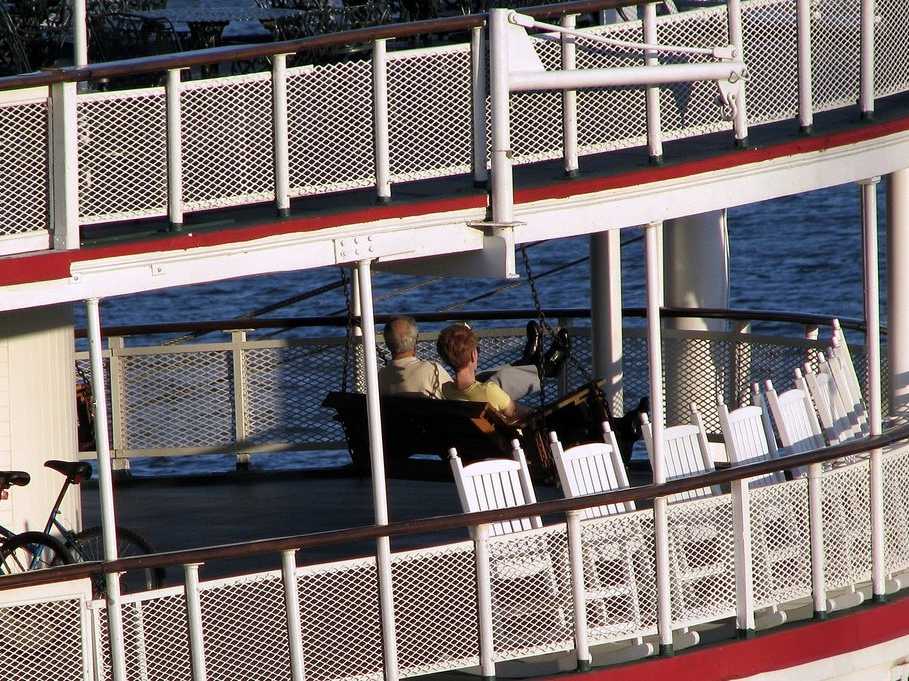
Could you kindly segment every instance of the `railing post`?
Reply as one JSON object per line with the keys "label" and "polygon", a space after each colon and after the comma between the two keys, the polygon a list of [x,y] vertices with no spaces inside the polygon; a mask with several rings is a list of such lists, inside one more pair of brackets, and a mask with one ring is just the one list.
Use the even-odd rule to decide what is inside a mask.
{"label": "railing post", "polygon": [[[573,90],[562,90],[563,154],[564,171],[567,177],[575,177],[579,175],[577,130],[577,92]],[[576,70],[576,38],[563,32],[560,36],[561,52],[561,65],[563,70]],[[574,29],[576,25],[576,14],[564,14],[561,18],[561,26],[570,29]]]}
{"label": "railing post", "polygon": [[812,589],[815,619],[825,619],[827,615],[823,520],[823,491],[822,484],[823,476],[821,464],[817,463],[808,467],[809,522],[810,540]]}
{"label": "railing post", "polygon": [[388,203],[391,199],[389,132],[387,65],[386,39],[379,39],[374,41],[372,59],[373,111],[374,151],[377,202],[382,204]]}
{"label": "railing post", "polygon": [[[235,433],[235,442],[242,446],[248,436],[246,424],[247,411],[246,406],[246,380],[245,359],[243,345],[247,341],[246,330],[233,330],[231,334],[231,345]],[[250,469],[250,456],[249,452],[237,451],[235,469],[245,471]]]}
{"label": "railing post", "polygon": [[85,66],[88,62],[87,21],[87,4],[86,0],[72,0],[72,15],[71,19],[73,38],[73,58],[74,66]]}
{"label": "railing post", "polygon": [[50,86],[50,129],[51,139],[49,160],[51,177],[50,226],[54,250],[76,249],[80,248],[79,211],[79,183],[77,93],[76,83],[55,83]]}
{"label": "railing post", "polygon": [[485,681],[495,680],[494,648],[490,559],[488,543],[491,527],[487,524],[482,524],[475,527],[473,532],[474,538],[476,565],[477,595],[481,678]]}
{"label": "railing post", "polygon": [[276,212],[279,217],[287,217],[290,213],[289,184],[289,157],[287,99],[287,91],[286,54],[277,54],[272,56],[272,97],[274,168],[275,194],[275,204]]}
{"label": "railing post", "polygon": [[568,544],[574,618],[575,640],[575,648],[578,672],[589,671],[591,667],[591,657],[589,649],[587,630],[586,589],[583,558],[583,539],[581,525],[582,511],[569,511],[567,516]]}
{"label": "railing post", "polygon": [[171,231],[180,231],[183,225],[182,172],[182,153],[181,68],[168,69],[166,83],[166,117],[167,139],[167,195],[169,227]]}
{"label": "railing post", "polygon": [[287,550],[282,552],[282,579],[284,592],[289,645],[292,681],[304,681],[305,672],[302,642],[302,631],[295,561],[296,550]]}
{"label": "railing post", "polygon": [[[107,414],[102,353],[99,300],[93,298],[86,300],[86,322],[89,338],[89,353],[92,371],[92,392],[95,413],[94,432],[96,444],[102,526],[104,560],[109,561],[117,560],[116,524],[107,422]],[[109,637],[111,649],[111,668],[114,681],[127,681],[122,613],[120,594],[120,576],[116,573],[105,573],[105,579]]]}
{"label": "railing post", "polygon": [[192,673],[192,681],[206,681],[207,677],[205,658],[202,620],[201,603],[199,588],[199,563],[184,564],[184,574],[185,578],[184,589],[187,613],[187,622],[190,646]]}
{"label": "railing post", "polygon": [[496,8],[489,10],[490,67],[490,101],[492,132],[492,196],[491,201],[493,222],[503,225],[510,225],[513,221],[513,198],[512,153],[510,141],[509,99],[508,16],[509,10]]}
{"label": "railing post", "polygon": [[[864,281],[868,406],[870,433],[872,437],[882,433],[881,372],[879,289],[876,187],[881,178],[873,177],[861,182],[864,253]],[[872,588],[874,601],[885,600],[886,581],[885,556],[886,551],[883,506],[882,453],[880,449],[871,451],[870,464],[870,485],[872,568]]]}
{"label": "railing post", "polygon": [[860,85],[860,111],[862,120],[870,120],[874,118],[875,98],[874,56],[875,44],[875,29],[874,24],[875,0],[861,0],[861,62]]}
{"label": "railing post", "polygon": [[733,344],[730,353],[730,401],[736,408],[743,405],[742,394],[748,395],[750,374],[748,369],[741,368],[749,366],[750,348],[734,337],[746,335],[750,329],[750,321],[746,320],[732,321],[730,330],[733,337]]}
{"label": "railing post", "polygon": [[[656,86],[646,86],[645,93],[649,162],[654,165],[660,165],[663,161],[663,155],[661,129],[660,89]],[[644,31],[644,42],[648,44],[658,44],[658,37],[656,7],[656,3],[646,3],[644,7],[643,27]],[[659,61],[657,51],[645,50],[645,64],[649,66],[658,65]]]}
{"label": "railing post", "polygon": [[811,0],[797,0],[796,7],[797,15],[798,88],[799,95],[798,106],[800,130],[802,134],[811,134],[813,130],[813,95],[812,72],[811,27]]}
{"label": "railing post", "polygon": [[487,162],[486,109],[487,86],[486,55],[486,44],[483,26],[479,26],[471,28],[471,92],[472,167],[474,187],[485,187],[488,179]]}
{"label": "railing post", "polygon": [[112,453],[111,463],[113,472],[120,475],[128,475],[130,467],[129,459],[122,454],[126,449],[123,436],[126,429],[127,415],[124,411],[121,397],[123,390],[122,382],[123,378],[121,363],[122,352],[125,346],[123,337],[108,337],[108,349],[109,361],[108,365],[111,409]]}
{"label": "railing post", "polygon": [[[645,228],[646,282],[648,363],[649,371],[652,432],[653,440],[653,484],[664,484],[666,480],[664,457],[664,421],[661,322],[660,318],[662,290],[658,237],[660,223],[650,223]],[[654,520],[658,632],[660,644],[660,656],[673,656],[669,560],[668,516],[667,497],[655,497],[653,508]]]}
{"label": "railing post", "polygon": [[736,605],[737,630],[740,638],[752,638],[755,628],[752,567],[752,553],[749,480],[745,479],[732,481],[731,488],[733,507],[733,520],[735,541]]}
{"label": "railing post", "polygon": [[[735,58],[743,62],[745,58],[743,48],[742,23],[742,16],[740,0],[727,0],[728,36],[731,44],[735,49]],[[746,148],[748,143],[748,136],[747,109],[744,83],[740,81],[739,91],[735,103],[734,121],[735,143],[737,148]]]}

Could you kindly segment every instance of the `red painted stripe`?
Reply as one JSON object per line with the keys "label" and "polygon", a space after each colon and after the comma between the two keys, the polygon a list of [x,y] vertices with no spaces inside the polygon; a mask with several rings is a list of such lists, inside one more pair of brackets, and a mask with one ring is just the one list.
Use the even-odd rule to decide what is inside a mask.
{"label": "red painted stripe", "polygon": [[675,681],[726,681],[743,678],[765,672],[776,671],[859,650],[892,640],[909,634],[909,598],[902,598],[891,603],[872,607],[821,622],[812,622],[793,626],[749,640],[735,641],[693,649],[669,658],[660,658],[579,674],[564,674],[552,677],[553,681],[640,681],[644,679],[671,679]]}
{"label": "red painted stripe", "polygon": [[[167,252],[250,241],[270,236],[306,232],[385,219],[410,217],[485,207],[485,195],[474,195],[408,203],[401,202],[321,216],[288,219],[239,228],[200,234],[184,233],[167,238],[70,251],[30,253],[7,257],[0,262],[0,286],[69,278],[71,263],[152,252]],[[762,148],[729,152],[708,158],[614,175],[553,182],[544,186],[516,190],[515,203],[527,203],[549,199],[556,199],[677,178],[805,153],[814,152],[874,139],[909,129],[909,116],[892,121],[870,124],[845,131],[803,138]]]}

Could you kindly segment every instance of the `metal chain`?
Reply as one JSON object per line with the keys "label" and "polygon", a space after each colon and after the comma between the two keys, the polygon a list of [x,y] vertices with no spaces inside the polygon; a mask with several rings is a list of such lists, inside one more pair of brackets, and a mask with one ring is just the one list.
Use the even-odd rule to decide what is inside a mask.
{"label": "metal chain", "polygon": [[347,318],[344,349],[343,360],[341,383],[341,392],[347,392],[348,386],[348,380],[353,330],[353,318],[350,295],[349,279],[345,267],[339,267],[341,279],[342,288],[344,292],[346,314]]}

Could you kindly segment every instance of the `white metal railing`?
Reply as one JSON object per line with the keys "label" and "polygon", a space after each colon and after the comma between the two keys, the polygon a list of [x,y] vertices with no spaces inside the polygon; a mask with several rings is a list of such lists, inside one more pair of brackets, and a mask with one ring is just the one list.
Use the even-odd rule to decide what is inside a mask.
{"label": "white metal railing", "polygon": [[[670,559],[667,574],[672,629],[696,627],[735,616],[739,630],[779,623],[812,598],[818,614],[860,602],[871,575],[870,526],[868,508],[868,460],[830,467],[812,476],[753,489],[734,481],[728,494],[670,505],[665,535],[656,531],[650,509],[585,520],[570,510],[567,522],[493,538],[476,525],[472,539],[393,553],[390,561],[397,649],[392,659],[383,653],[375,557],[360,558],[296,567],[293,550],[282,551],[283,569],[200,582],[198,564],[186,565],[184,585],[124,596],[122,649],[127,679],[197,679],[204,668],[211,678],[304,678],[322,681],[377,679],[392,672],[403,678],[487,664],[559,651],[580,660],[594,646],[624,642],[640,655],[652,654],[657,622],[656,596],[661,578],[653,568],[654,552],[662,543]],[[111,651],[103,600],[91,601],[84,595],[65,595],[50,598],[33,597],[0,606],[0,636],[13,637],[0,651],[0,676],[39,680],[47,668],[59,679],[111,678]],[[904,491],[909,483],[909,446],[902,440],[885,448],[883,457],[885,544],[888,591],[904,588],[909,564],[909,508]]]}
{"label": "white metal railing", "polygon": [[[373,185],[379,198],[388,198],[393,183],[472,172],[475,182],[486,181],[488,135],[483,33],[476,29],[471,44],[386,52],[383,41],[373,52],[378,59],[289,68],[277,57],[271,73],[181,82],[175,69],[168,77],[168,86],[110,93],[77,93],[73,86],[53,86],[49,99],[39,94],[0,106],[8,147],[0,177],[0,236],[8,237],[7,252],[53,230],[55,247],[77,247],[77,225],[166,215],[177,224],[186,212],[272,200],[281,213],[292,198]],[[865,116],[873,115],[874,97],[906,91],[909,81],[904,45],[909,36],[909,19],[898,0],[839,0],[730,0],[731,12],[722,6],[587,29],[564,40],[534,41],[533,48],[546,69],[606,69],[640,64],[640,55],[602,50],[577,35],[702,48],[734,44],[748,63],[748,113],[740,128],[797,117],[803,129],[811,129],[814,113],[860,102]],[[510,98],[513,163],[564,158],[569,172],[576,171],[576,157],[647,144],[650,156],[660,156],[660,142],[732,128],[715,99],[715,85],[701,81],[640,89],[584,90],[562,94],[551,92],[515,93]],[[647,62],[702,64],[706,56],[665,54],[648,49]]]}
{"label": "white metal railing", "polygon": [[[345,449],[343,429],[320,404],[327,392],[339,389],[346,342],[343,336],[282,340],[248,340],[244,331],[232,331],[225,341],[174,345],[126,345],[124,338],[110,337],[104,354],[110,399],[112,454],[116,459],[237,452],[243,461],[251,453]],[[677,386],[667,414],[668,423],[684,422],[690,403],[697,403],[709,431],[719,432],[715,392],[722,391],[728,403],[745,403],[753,381],[769,378],[783,385],[789,381],[793,370],[826,344],[819,340],[738,332],[678,331],[664,330],[664,352],[671,370],[663,385]],[[646,341],[642,329],[629,328],[624,331],[625,372],[623,381],[627,407],[633,409],[640,397],[649,393],[649,381],[645,371]],[[569,319],[559,320],[573,336],[573,361],[562,378],[548,382],[548,398],[591,380],[585,368],[592,366],[589,326],[572,326]],[[511,361],[520,354],[525,338],[523,328],[495,328],[477,330],[483,339],[482,368],[493,368]],[[424,333],[419,340],[419,356],[437,360],[434,333]],[[348,389],[362,391],[362,370],[351,356],[351,379]],[[88,353],[75,354],[81,374],[89,378]],[[81,452],[84,458],[94,458],[93,452]],[[352,355],[363,358],[358,345]]]}

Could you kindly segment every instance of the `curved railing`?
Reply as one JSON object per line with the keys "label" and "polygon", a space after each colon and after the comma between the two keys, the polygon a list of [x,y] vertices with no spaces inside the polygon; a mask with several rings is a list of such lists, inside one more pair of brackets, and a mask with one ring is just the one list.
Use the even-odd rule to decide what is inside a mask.
{"label": "curved railing", "polygon": [[[901,491],[909,481],[909,427],[903,426],[873,438],[677,480],[596,495],[547,501],[509,509],[430,518],[70,566],[0,578],[0,590],[62,582],[145,567],[184,566],[184,585],[124,596],[118,605],[124,636],[107,638],[107,612],[102,601],[88,605],[65,595],[0,608],[0,627],[28,616],[31,633],[77,642],[76,649],[26,645],[0,650],[0,667],[39,657],[45,663],[83,652],[86,666],[93,657],[77,643],[92,641],[106,677],[112,647],[118,647],[130,678],[192,678],[192,669],[204,664],[215,677],[234,678],[306,671],[306,678],[333,680],[396,673],[402,677],[482,665],[488,671],[498,661],[530,657],[545,652],[575,655],[581,668],[590,661],[590,646],[644,639],[633,655],[652,655],[658,620],[679,631],[735,617],[739,630],[780,624],[808,600],[816,617],[859,603],[875,562],[885,565],[887,590],[902,589],[909,564],[909,508]],[[473,539],[392,553],[386,583],[393,599],[381,599],[374,557],[296,566],[296,552],[365,541],[425,535],[470,527]],[[701,488],[728,484],[728,494],[669,504],[665,535],[654,534],[653,511],[640,509],[582,521],[584,508],[631,502],[639,508],[651,500]],[[199,566],[216,561],[281,554],[283,570],[198,582]],[[867,453],[882,450],[884,542],[872,550]],[[553,519],[539,529],[489,538],[488,524],[530,516],[541,515]],[[808,476],[750,489],[746,480],[771,473],[807,470]],[[658,546],[667,551],[672,568],[654,573],[653,558]],[[668,593],[670,614],[658,618],[657,593]],[[382,650],[382,639],[396,638],[397,648]]]}
{"label": "curved railing", "polygon": [[[0,237],[0,252],[46,248],[49,235],[55,248],[78,248],[81,225],[164,216],[176,227],[191,212],[272,201],[283,215],[292,199],[372,186],[384,200],[395,183],[457,175],[481,184],[487,176],[486,69],[478,68],[482,51],[481,15],[354,31],[275,44],[225,48],[0,78],[0,90],[33,86],[51,90],[25,91],[0,107],[0,123],[15,142],[0,173]],[[861,95],[862,111],[870,116],[874,98],[909,89],[909,74],[901,39],[909,24],[899,0],[878,0],[873,22],[861,22],[861,0],[746,0],[741,3],[741,34],[748,67],[748,125],[795,119],[807,129],[814,113],[852,105]],[[562,158],[570,146],[580,156],[645,145],[648,140],[643,91],[622,89],[579,92],[577,121],[566,129],[557,94],[525,93],[511,96],[512,151],[515,164]],[[710,85],[695,83],[660,88],[661,129],[649,133],[667,141],[731,129]],[[657,17],[655,27],[661,42],[705,48],[732,42],[728,27],[737,25],[724,5]],[[379,57],[314,66],[288,66],[279,53],[371,40]],[[274,55],[273,72],[180,82],[179,69],[207,63]],[[73,82],[161,70],[169,72],[168,86],[116,92],[77,92]],[[385,53],[384,40],[428,32],[472,29],[472,43]],[[637,63],[638,56],[582,49],[577,52],[577,68],[612,68]],[[639,21],[585,29],[593,34],[634,42],[642,39],[644,25]],[[537,17],[625,5],[605,0],[526,9]],[[874,69],[860,69],[860,24],[876,32]],[[535,41],[534,49],[548,70],[561,67],[559,41]],[[562,146],[567,131],[576,144]]]}

